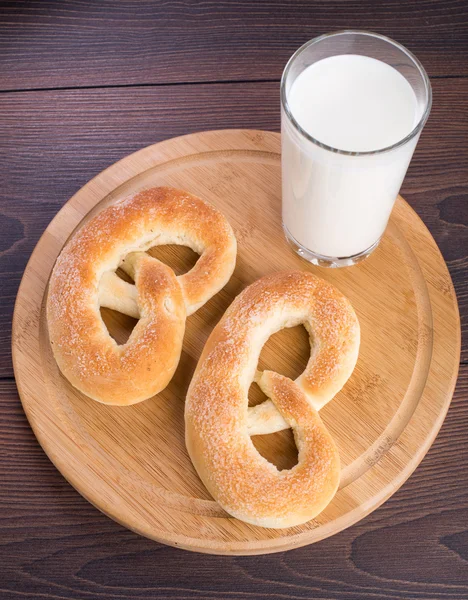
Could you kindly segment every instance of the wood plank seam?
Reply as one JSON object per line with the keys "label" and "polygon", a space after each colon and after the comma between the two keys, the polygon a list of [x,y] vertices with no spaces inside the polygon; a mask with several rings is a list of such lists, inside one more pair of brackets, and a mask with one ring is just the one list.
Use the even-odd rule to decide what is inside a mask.
{"label": "wood plank seam", "polygon": [[119,84],[80,86],[69,86],[30,88],[6,89],[0,89],[0,94],[38,92],[59,91],[82,90],[120,89],[137,88],[150,88],[187,86],[222,85],[248,84],[275,83],[279,83],[280,79],[276,78],[272,79],[259,79],[251,80],[247,79],[233,80],[214,80],[201,82],[189,81],[150,83]]}

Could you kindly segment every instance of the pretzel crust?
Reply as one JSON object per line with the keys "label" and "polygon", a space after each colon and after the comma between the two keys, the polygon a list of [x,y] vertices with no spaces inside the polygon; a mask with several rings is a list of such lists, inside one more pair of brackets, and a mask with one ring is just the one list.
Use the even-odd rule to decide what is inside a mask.
{"label": "pretzel crust", "polygon": [[[332,499],[338,487],[340,475],[339,455],[332,438],[316,411],[339,391],[353,371],[358,355],[360,333],[357,318],[348,300],[333,286],[307,272],[281,272],[264,277],[248,287],[236,298],[209,337],[199,361],[187,394],[185,413],[187,449],[200,477],[211,494],[228,513],[247,522],[265,527],[282,528],[304,523],[320,513]],[[293,430],[299,455],[298,464],[290,470],[281,472],[258,453],[250,438],[252,418],[248,408],[248,389],[254,377],[269,399],[266,412],[276,411]],[[311,355],[305,372],[295,381],[270,371],[255,374],[259,355],[269,336],[283,327],[296,325],[304,323],[311,337]]]}
{"label": "pretzel crust", "polygon": [[[234,270],[236,253],[236,241],[230,225],[221,213],[201,199],[187,192],[170,188],[160,187],[146,190],[106,208],[75,233],[58,258],[50,278],[47,303],[47,322],[54,356],[61,371],[74,387],[93,399],[106,404],[127,405],[142,401],[161,391],[171,379],[179,361],[184,333],[186,316],[193,313],[225,285]],[[145,253],[150,247],[165,244],[187,245],[201,256],[190,272],[179,277],[167,266]],[[140,318],[126,344],[118,345],[110,336],[100,315],[99,306],[106,306]],[[133,277],[135,286],[123,281],[114,274],[119,266]]]}

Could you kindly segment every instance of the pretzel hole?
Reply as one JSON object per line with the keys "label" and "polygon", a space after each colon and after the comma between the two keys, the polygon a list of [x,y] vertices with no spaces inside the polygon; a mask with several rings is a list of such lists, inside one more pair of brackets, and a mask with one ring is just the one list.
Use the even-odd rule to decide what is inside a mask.
{"label": "pretzel hole", "polygon": [[177,276],[181,275],[191,270],[200,256],[190,248],[186,246],[171,244],[165,245],[155,246],[146,251],[149,255],[159,260],[170,267]]}
{"label": "pretzel hole", "polygon": [[298,452],[293,433],[291,429],[286,429],[282,431],[265,435],[256,435],[251,437],[251,440],[256,449],[264,458],[277,467],[279,471],[291,469],[298,464]]}
{"label": "pretzel hole", "polygon": [[258,371],[270,370],[295,380],[306,368],[310,355],[310,340],[309,335],[303,325],[299,325],[292,327],[286,327],[271,335],[263,347],[259,358],[258,367]]}
{"label": "pretzel hole", "polygon": [[118,277],[124,281],[131,284],[135,284],[135,282],[132,277],[120,268],[117,268],[117,270],[115,272]]}
{"label": "pretzel hole", "polygon": [[248,393],[248,400],[249,398],[248,406],[255,406],[267,400],[267,397],[255,381],[253,381],[250,386]]}
{"label": "pretzel hole", "polygon": [[115,340],[117,344],[122,345],[127,342],[134,328],[139,320],[108,308],[100,307],[101,316],[104,323],[110,336]]}

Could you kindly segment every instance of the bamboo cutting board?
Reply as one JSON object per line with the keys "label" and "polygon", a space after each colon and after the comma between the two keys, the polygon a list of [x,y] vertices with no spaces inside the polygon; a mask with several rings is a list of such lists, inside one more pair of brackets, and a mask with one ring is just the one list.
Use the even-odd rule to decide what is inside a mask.
{"label": "bamboo cutting board", "polygon": [[[153,539],[186,549],[219,554],[257,554],[285,550],[316,542],[357,522],[392,495],[422,460],[442,424],[453,393],[460,355],[460,325],[456,299],[447,268],[431,235],[413,210],[399,197],[381,245],[369,259],[351,268],[335,270],[315,268],[291,252],[281,231],[280,135],[261,131],[229,130],[194,134],[156,144],[123,159],[90,181],[63,207],[41,238],[28,264],[18,293],[13,326],[13,355],[16,379],[26,414],[42,447],[67,480],[96,507],[127,527]],[[361,323],[362,343],[357,367],[343,390],[320,413],[337,443],[342,461],[341,489],[322,515],[302,526],[277,531],[251,526],[228,516],[211,498],[197,476],[184,447],[184,400],[189,381],[208,335],[234,297],[247,285],[267,273],[283,269],[307,269],[333,283],[351,300]],[[177,372],[166,390],[146,402],[130,407],[109,407],[93,401],[73,389],[61,375],[51,354],[44,311],[48,280],[57,255],[75,229],[108,204],[138,190],[157,185],[177,186],[209,200],[228,217],[238,240],[237,269],[226,287],[188,320],[182,356]],[[301,326],[272,335],[261,353],[260,366],[294,378],[304,369],[309,355],[308,336]],[[298,456],[290,431],[251,438],[259,451],[281,469],[293,466]],[[180,273],[192,267],[197,255],[185,248],[165,246],[151,252]],[[102,316],[110,332],[120,344],[125,341],[136,321],[103,308]],[[263,399],[255,383],[249,392],[252,405]]]}

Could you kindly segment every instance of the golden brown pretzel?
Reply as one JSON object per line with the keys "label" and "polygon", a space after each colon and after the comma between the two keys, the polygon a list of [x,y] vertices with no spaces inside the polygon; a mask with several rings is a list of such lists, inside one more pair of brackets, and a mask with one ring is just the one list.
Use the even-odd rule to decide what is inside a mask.
{"label": "golden brown pretzel", "polygon": [[[63,375],[78,389],[93,399],[107,404],[128,405],[147,399],[162,390],[171,379],[179,360],[184,333],[186,316],[194,312],[225,285],[234,270],[236,253],[236,241],[229,223],[215,208],[192,194],[171,188],[152,188],[125,199],[105,209],[80,229],[71,239],[58,258],[50,279],[47,306],[48,329],[54,355]],[[194,267],[186,274],[176,277],[172,269],[144,252],[155,245],[180,244],[190,247],[201,256]],[[99,306],[108,307],[139,319],[126,344],[119,346],[110,336],[100,316]],[[135,280],[135,285],[123,281],[114,273],[119,266]]]}
{"label": "golden brown pretzel", "polygon": [[[304,272],[281,272],[262,278],[247,288],[236,298],[209,337],[198,364],[188,391],[185,411],[187,448],[195,467],[210,493],[228,513],[251,524],[277,528],[297,525],[313,518],[330,502],[338,487],[340,473],[339,456],[333,440],[316,411],[340,390],[354,369],[359,349],[359,324],[350,303],[336,288],[311,274]],[[311,355],[305,372],[295,381],[270,371],[256,372],[260,351],[269,336],[283,327],[301,324],[305,325],[311,337]],[[258,453],[251,441],[250,434],[282,429],[284,425],[293,429],[299,454],[298,464],[290,470],[281,472]],[[254,378],[270,400],[254,409],[248,409],[248,389]]]}

